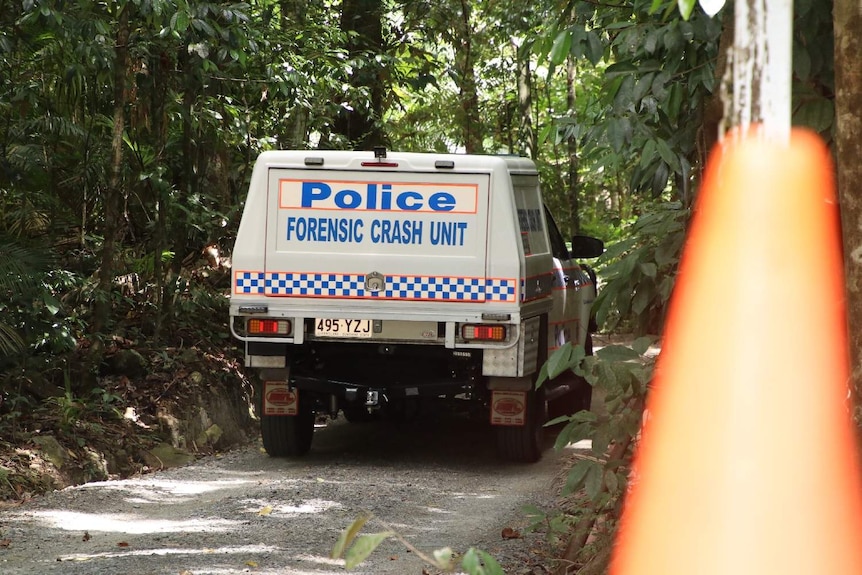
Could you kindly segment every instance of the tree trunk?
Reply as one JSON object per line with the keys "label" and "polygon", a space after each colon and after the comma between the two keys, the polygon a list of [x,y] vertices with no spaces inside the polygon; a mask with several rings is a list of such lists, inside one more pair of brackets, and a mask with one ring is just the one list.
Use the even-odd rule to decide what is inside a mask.
{"label": "tree trunk", "polygon": [[[287,120],[284,127],[284,131],[279,134],[278,140],[282,149],[297,149],[304,148],[308,138],[308,131],[309,113],[308,109],[294,102],[287,102]],[[281,0],[280,4],[282,21],[280,26],[285,30],[289,30],[291,25],[299,29],[304,29],[307,21],[308,4],[307,0]]]}
{"label": "tree trunk", "polygon": [[517,80],[518,85],[519,139],[519,146],[526,156],[535,159],[537,151],[532,119],[532,92],[530,62],[530,50],[522,46],[516,51],[518,75]]}
{"label": "tree trunk", "polygon": [[355,150],[370,150],[375,146],[386,145],[386,137],[379,124],[383,111],[383,100],[384,90],[381,66],[373,57],[384,52],[382,29],[383,4],[376,0],[344,0],[342,5],[341,28],[347,40],[347,50],[350,59],[362,59],[363,65],[356,68],[349,81],[354,88],[367,88],[370,95],[370,102],[346,102],[352,109],[342,107],[333,127],[334,132],[343,136],[349,141]]}
{"label": "tree trunk", "polygon": [[[182,98],[180,107],[182,124],[181,139],[182,161],[176,180],[176,189],[175,202],[185,203],[196,194],[199,188],[200,171],[196,169],[198,154],[193,120],[194,108],[198,95],[203,89],[197,75],[196,62],[184,47],[178,51],[177,61],[181,77]],[[162,324],[172,317],[177,284],[173,278],[180,273],[183,259],[189,250],[189,228],[187,224],[188,214],[184,209],[171,210],[172,206],[166,201],[160,207],[160,213],[164,224],[170,228],[170,246],[173,250],[174,256],[170,266],[162,274],[163,279],[159,323]],[[167,201],[171,196],[166,193],[162,197]]]}
{"label": "tree trunk", "polygon": [[483,153],[483,141],[481,115],[479,108],[479,98],[475,72],[475,58],[472,39],[473,31],[471,21],[471,4],[466,0],[460,0],[460,17],[456,19],[454,26],[455,65],[458,72],[459,86],[459,94],[462,116],[464,145],[466,153]]}
{"label": "tree trunk", "polygon": [[[578,143],[576,137],[570,137],[566,141],[569,164],[568,168],[567,189],[569,212],[569,217],[572,235],[580,234],[580,200]],[[576,106],[576,91],[575,87],[576,73],[576,62],[571,56],[567,58],[566,67],[567,75],[566,80],[567,116],[574,119],[577,115]]]}
{"label": "tree trunk", "polygon": [[[165,123],[165,109],[167,102],[169,81],[171,72],[169,59],[166,53],[161,53],[151,58],[151,67],[153,71],[154,79],[151,96],[152,124],[157,163],[161,164],[165,159],[164,154],[167,143],[167,131]],[[170,189],[166,182],[160,180],[154,194],[157,214],[156,221],[156,232],[153,245],[153,273],[156,285],[155,294],[155,309],[162,310],[163,300],[165,293],[165,267],[162,260],[162,253],[167,247],[166,243],[168,236],[168,205],[170,201]],[[162,334],[164,315],[158,312],[155,317],[153,329],[153,339],[158,342]]]}
{"label": "tree trunk", "polygon": [[833,17],[835,40],[834,54],[836,123],[837,178],[842,220],[850,346],[852,366],[851,376],[852,386],[858,399],[862,394],[862,194],[858,190],[858,184],[862,179],[862,140],[862,70],[859,66],[859,56],[862,51],[862,7],[857,0],[834,0]]}
{"label": "tree trunk", "polygon": [[99,275],[98,290],[101,295],[95,302],[93,328],[93,333],[102,333],[107,328],[112,304],[110,294],[113,285],[114,267],[117,246],[120,242],[120,224],[124,193],[123,184],[123,159],[124,155],[123,136],[126,121],[125,112],[128,63],[128,43],[130,34],[128,4],[120,8],[115,48],[114,76],[113,80],[114,96],[113,128],[111,147],[111,159],[109,184],[104,202],[105,223]]}

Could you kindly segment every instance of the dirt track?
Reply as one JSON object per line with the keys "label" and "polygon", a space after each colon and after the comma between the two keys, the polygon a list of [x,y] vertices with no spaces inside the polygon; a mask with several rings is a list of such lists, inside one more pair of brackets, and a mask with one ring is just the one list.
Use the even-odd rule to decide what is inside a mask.
{"label": "dirt track", "polygon": [[[500,558],[509,574],[543,573],[542,534],[525,533],[527,521],[520,509],[524,503],[543,505],[553,499],[553,479],[559,472],[561,455],[549,449],[536,465],[501,464],[494,456],[493,435],[489,426],[451,413],[442,420],[422,419],[400,424],[380,422],[352,425],[340,420],[316,431],[311,454],[300,460],[271,459],[254,446],[219,457],[208,457],[184,468],[165,471],[128,480],[90,484],[57,492],[0,512],[0,572],[9,575],[67,574],[71,575],[218,574],[248,573],[300,575],[342,573],[344,566],[328,557],[341,531],[364,510],[396,529],[424,553],[447,545],[460,553],[475,545]],[[398,541],[386,541],[355,573],[422,575],[424,564]],[[503,540],[501,530],[508,526],[525,534],[522,538]],[[365,532],[385,530],[380,523],[370,523]]]}

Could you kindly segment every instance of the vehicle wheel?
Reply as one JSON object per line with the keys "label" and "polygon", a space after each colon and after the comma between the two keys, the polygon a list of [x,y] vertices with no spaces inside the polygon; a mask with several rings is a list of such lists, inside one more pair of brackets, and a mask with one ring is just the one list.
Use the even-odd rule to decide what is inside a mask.
{"label": "vehicle wheel", "polygon": [[547,420],[547,403],[544,397],[544,389],[527,391],[527,401],[525,422],[524,426],[501,426],[495,427],[497,438],[497,450],[500,457],[513,462],[531,463],[540,460],[544,445],[544,424]]}
{"label": "vehicle wheel", "polygon": [[[593,390],[591,385],[583,378],[572,374],[574,381],[574,388],[571,392],[564,395],[553,401],[549,405],[549,418],[552,419],[565,415],[572,415],[583,410],[590,410]],[[593,355],[593,347],[592,336],[588,332],[584,346],[586,355],[589,356]]]}
{"label": "vehicle wheel", "polygon": [[269,455],[274,457],[301,456],[309,451],[313,437],[315,418],[312,401],[299,401],[299,413],[294,416],[275,416],[261,415],[261,432],[264,448]]}

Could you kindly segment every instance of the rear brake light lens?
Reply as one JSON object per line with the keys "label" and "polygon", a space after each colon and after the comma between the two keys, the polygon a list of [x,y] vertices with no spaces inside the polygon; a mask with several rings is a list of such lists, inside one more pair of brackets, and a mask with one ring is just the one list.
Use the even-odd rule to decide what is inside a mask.
{"label": "rear brake light lens", "polygon": [[272,335],[289,335],[291,332],[291,324],[290,320],[280,319],[282,320],[270,319],[249,319],[247,326],[247,330],[250,335],[261,335],[265,336]]}
{"label": "rear brake light lens", "polygon": [[396,162],[388,161],[384,161],[371,161],[361,162],[361,167],[389,167],[393,168],[398,167],[399,164]]}
{"label": "rear brake light lens", "polygon": [[462,326],[462,336],[464,340],[473,341],[506,341],[506,326],[502,325],[475,325],[469,324]]}

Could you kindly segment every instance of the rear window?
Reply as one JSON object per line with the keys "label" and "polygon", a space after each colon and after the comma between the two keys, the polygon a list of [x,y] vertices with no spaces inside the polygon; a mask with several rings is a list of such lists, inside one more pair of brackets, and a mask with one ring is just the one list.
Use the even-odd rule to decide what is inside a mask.
{"label": "rear window", "polygon": [[521,238],[525,255],[545,254],[549,252],[549,248],[544,230],[544,219],[542,215],[543,207],[541,201],[536,177],[521,177],[515,176],[513,179],[516,205]]}

